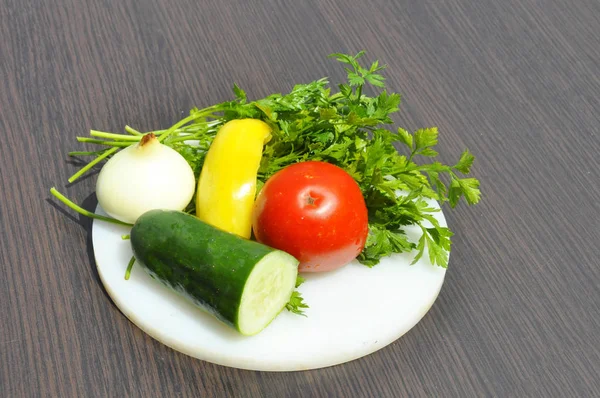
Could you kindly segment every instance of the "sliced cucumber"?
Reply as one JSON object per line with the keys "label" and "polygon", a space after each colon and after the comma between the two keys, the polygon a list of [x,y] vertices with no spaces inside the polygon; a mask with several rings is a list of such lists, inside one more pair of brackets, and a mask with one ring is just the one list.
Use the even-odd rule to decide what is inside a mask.
{"label": "sliced cucumber", "polygon": [[162,210],[152,210],[139,217],[130,234],[132,249],[137,262],[152,276],[167,286],[189,298],[199,306],[245,335],[256,334],[266,327],[282,310],[290,298],[295,286],[298,261],[289,254],[243,238],[216,228],[182,212]]}
{"label": "sliced cucumber", "polygon": [[241,333],[251,335],[260,331],[273,320],[276,315],[285,307],[291,296],[295,286],[298,267],[295,258],[284,252],[275,251],[265,256],[256,264],[246,282],[242,295],[238,315],[238,328]]}

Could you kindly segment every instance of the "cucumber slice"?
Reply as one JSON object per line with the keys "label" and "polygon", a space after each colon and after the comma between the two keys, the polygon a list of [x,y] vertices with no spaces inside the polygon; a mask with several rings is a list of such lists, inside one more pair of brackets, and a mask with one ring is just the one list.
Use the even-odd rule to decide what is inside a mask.
{"label": "cucumber slice", "polygon": [[245,335],[256,334],[266,327],[281,311],[289,300],[294,289],[297,275],[298,260],[286,253],[224,231],[207,224],[195,217],[182,212],[163,210],[152,210],[139,217],[132,229],[130,239],[134,256],[143,269],[160,282],[192,300],[197,305]]}
{"label": "cucumber slice", "polygon": [[241,333],[247,335],[252,335],[261,331],[275,318],[288,302],[294,289],[298,270],[296,259],[287,253],[279,251],[275,251],[262,258],[255,266],[247,280],[242,294],[238,317],[238,328]]}

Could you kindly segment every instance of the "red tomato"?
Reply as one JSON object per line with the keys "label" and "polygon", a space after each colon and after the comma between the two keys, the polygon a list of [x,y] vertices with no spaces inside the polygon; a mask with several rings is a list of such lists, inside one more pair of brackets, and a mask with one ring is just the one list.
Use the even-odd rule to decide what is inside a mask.
{"label": "red tomato", "polygon": [[284,251],[296,257],[300,261],[299,272],[317,272],[334,270],[352,261],[364,248],[368,232],[368,217],[366,205],[358,184],[347,172],[336,166],[325,162],[310,161],[293,164],[279,171],[266,182],[256,200],[253,212],[253,230],[257,241]]}

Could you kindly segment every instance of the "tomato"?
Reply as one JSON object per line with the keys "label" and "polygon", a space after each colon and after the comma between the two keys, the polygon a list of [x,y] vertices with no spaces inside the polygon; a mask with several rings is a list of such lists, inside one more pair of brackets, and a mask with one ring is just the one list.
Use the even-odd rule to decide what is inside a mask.
{"label": "tomato", "polygon": [[266,182],[256,199],[253,211],[253,232],[258,241],[267,245],[285,251],[300,260],[299,272],[317,272],[334,270],[348,263],[357,257],[364,247],[368,232],[368,217],[366,205],[358,184],[345,170],[326,162],[308,161],[291,165],[279,171]]}

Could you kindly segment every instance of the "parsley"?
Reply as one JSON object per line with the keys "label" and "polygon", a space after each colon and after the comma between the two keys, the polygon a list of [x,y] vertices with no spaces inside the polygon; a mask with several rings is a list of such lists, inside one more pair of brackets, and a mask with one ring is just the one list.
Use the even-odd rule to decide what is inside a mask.
{"label": "parsley", "polygon": [[298,315],[307,316],[304,312],[304,308],[309,308],[309,306],[305,303],[301,294],[297,291],[293,291],[291,297],[289,301],[286,305],[286,309],[291,312]]}
{"label": "parsley", "polygon": [[[400,95],[385,91],[385,78],[379,73],[387,67],[376,61],[364,68],[360,62],[364,55],[362,51],[355,55],[331,54],[333,58],[345,65],[347,81],[338,85],[335,93],[325,78],[305,84],[297,84],[288,94],[273,94],[261,99],[249,101],[245,92],[235,84],[233,88],[235,99],[202,109],[193,108],[189,116],[169,129],[154,132],[163,143],[172,147],[184,156],[198,176],[207,150],[219,127],[230,120],[240,118],[258,118],[269,124],[273,128],[272,140],[266,145],[259,171],[259,189],[271,175],[288,165],[305,160],[323,160],[342,167],[357,181],[364,196],[369,213],[369,234],[366,246],[358,258],[361,263],[371,267],[390,254],[417,250],[413,263],[419,260],[426,252],[432,264],[447,268],[452,232],[446,227],[441,227],[432,214],[437,210],[430,207],[425,199],[434,199],[442,204],[446,202],[453,208],[463,199],[471,206],[480,200],[479,180],[467,176],[475,158],[468,150],[464,151],[455,165],[445,165],[436,161],[422,162],[437,156],[438,131],[435,127],[420,129],[412,133],[402,128],[392,128],[391,114],[397,111],[401,100]],[[72,155],[91,155],[97,157],[74,176],[73,181],[103,158],[110,156],[117,149],[140,140],[141,134],[128,126],[128,135],[95,132],[95,138],[78,137],[79,141],[107,146],[107,150],[91,152],[73,152]],[[287,309],[297,313],[307,308],[298,292],[294,292]],[[402,229],[410,225],[417,225],[423,233],[417,242],[411,242]],[[372,97],[363,94],[363,88],[368,85],[380,90],[379,94]],[[193,202],[187,210],[193,212]],[[190,139],[197,144],[189,145]]]}
{"label": "parsley", "polygon": [[[301,295],[298,291],[294,291],[291,296],[290,300],[286,305],[286,309],[291,312],[296,314],[305,316],[304,309],[309,307],[304,301],[303,297]],[[303,282],[304,284],[305,279],[298,275],[295,286],[297,289]]]}

